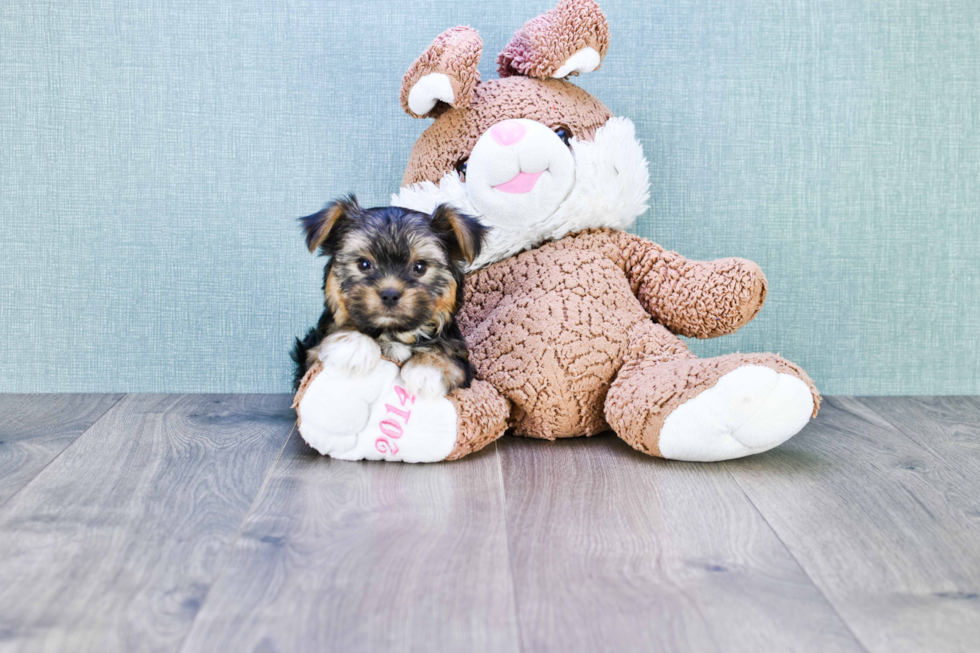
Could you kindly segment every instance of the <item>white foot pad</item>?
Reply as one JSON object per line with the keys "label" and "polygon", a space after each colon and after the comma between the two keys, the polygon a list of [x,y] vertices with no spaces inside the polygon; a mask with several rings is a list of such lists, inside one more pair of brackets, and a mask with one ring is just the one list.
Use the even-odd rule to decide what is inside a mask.
{"label": "white foot pad", "polygon": [[801,430],[808,422],[813,410],[813,397],[807,385],[796,377],[762,366],[748,365],[725,374],[714,386],[678,407],[667,418],[661,430],[659,448],[663,458],[691,461],[716,461],[732,459],[763,452],[784,442]]}
{"label": "white foot pad", "polygon": [[447,398],[424,399],[407,392],[396,364],[382,360],[370,373],[356,377],[338,367],[329,365],[310,383],[297,410],[300,420],[300,434],[308,444],[322,454],[345,460],[381,460],[411,462],[433,462],[444,460],[455,447],[457,432],[457,417],[454,405]]}

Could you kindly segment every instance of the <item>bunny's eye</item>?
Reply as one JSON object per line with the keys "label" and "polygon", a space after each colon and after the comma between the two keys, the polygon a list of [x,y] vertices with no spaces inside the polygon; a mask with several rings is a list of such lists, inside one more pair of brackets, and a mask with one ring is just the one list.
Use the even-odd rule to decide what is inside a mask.
{"label": "bunny's eye", "polygon": [[459,174],[461,178],[465,178],[466,173],[467,169],[467,165],[468,159],[462,159],[455,165],[455,169]]}
{"label": "bunny's eye", "polygon": [[564,127],[559,127],[554,130],[556,135],[559,137],[566,146],[570,146],[570,138],[573,136],[570,130]]}

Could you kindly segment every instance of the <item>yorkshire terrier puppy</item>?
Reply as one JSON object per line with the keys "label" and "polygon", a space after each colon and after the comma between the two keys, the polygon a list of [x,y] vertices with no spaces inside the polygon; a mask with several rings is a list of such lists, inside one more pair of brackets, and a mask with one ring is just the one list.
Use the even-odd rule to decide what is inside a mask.
{"label": "yorkshire terrier puppy", "polygon": [[472,262],[479,254],[486,230],[476,219],[458,212],[446,205],[439,205],[431,216],[402,208],[390,207],[362,209],[353,195],[328,204],[322,211],[301,219],[309,249],[330,257],[324,271],[325,308],[317,324],[302,340],[297,338],[292,357],[296,365],[295,387],[316,359],[333,364],[354,375],[367,373],[378,364],[382,356],[401,364],[401,376],[409,391],[425,399],[443,396],[453,389],[468,387],[473,377],[466,344],[455,317],[463,301],[464,286],[463,261]]}

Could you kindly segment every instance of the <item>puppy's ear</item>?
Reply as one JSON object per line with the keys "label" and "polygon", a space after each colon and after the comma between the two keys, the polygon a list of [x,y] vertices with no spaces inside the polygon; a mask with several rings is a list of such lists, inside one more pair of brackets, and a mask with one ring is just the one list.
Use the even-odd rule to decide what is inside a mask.
{"label": "puppy's ear", "polygon": [[360,211],[359,205],[355,196],[352,194],[330,203],[319,212],[299,219],[301,223],[306,236],[306,242],[311,254],[319,247],[323,247],[323,253],[332,253],[332,245],[343,231],[345,224],[351,222]]}
{"label": "puppy's ear", "polygon": [[446,204],[441,204],[435,210],[431,217],[431,227],[446,242],[452,259],[456,261],[465,259],[470,264],[479,257],[487,228],[474,218],[458,211]]}

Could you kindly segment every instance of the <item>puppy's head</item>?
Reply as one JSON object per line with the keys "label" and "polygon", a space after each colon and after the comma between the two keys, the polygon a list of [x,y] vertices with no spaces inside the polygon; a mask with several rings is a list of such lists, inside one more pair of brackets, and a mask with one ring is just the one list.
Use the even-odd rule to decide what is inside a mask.
{"label": "puppy's head", "polygon": [[463,262],[471,262],[479,255],[485,229],[479,222],[445,205],[440,206],[431,215],[394,207],[361,209],[353,195],[329,204],[320,212],[301,219],[309,249],[331,257],[325,272],[324,289],[326,302],[339,326],[348,325],[375,338],[383,334],[407,334],[422,329],[436,332],[452,318],[463,295]]}

